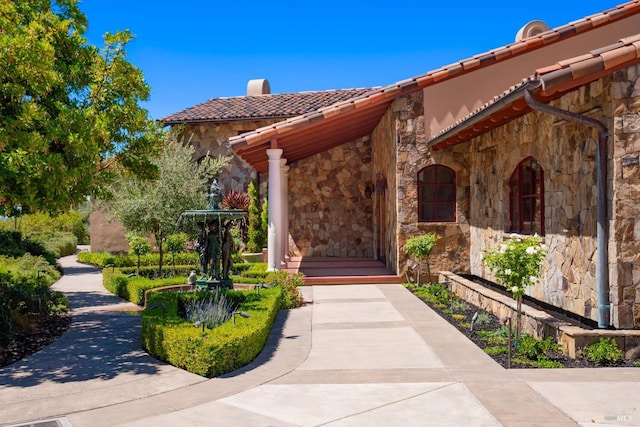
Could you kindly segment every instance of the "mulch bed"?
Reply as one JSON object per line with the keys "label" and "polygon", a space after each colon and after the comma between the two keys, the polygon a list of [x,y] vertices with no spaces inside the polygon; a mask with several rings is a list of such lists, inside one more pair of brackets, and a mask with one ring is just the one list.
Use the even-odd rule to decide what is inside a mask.
{"label": "mulch bed", "polygon": [[67,331],[71,323],[71,315],[64,313],[60,314],[48,316],[43,314],[31,317],[33,322],[32,327],[32,333],[16,333],[14,340],[8,347],[0,347],[0,368],[11,364],[37,352],[52,343]]}
{"label": "mulch bed", "polygon": [[[423,299],[418,297],[426,304],[480,348],[484,350],[492,345],[481,339],[481,337],[477,332],[482,330],[493,331],[499,329],[502,325],[499,319],[495,316],[489,313],[490,322],[482,325],[474,325],[473,330],[469,327],[461,324],[471,324],[474,313],[482,313],[484,310],[466,302],[467,307],[464,311],[458,307],[453,313],[457,315],[455,319],[450,313],[446,311],[450,307],[438,307]],[[622,360],[618,362],[604,365],[592,361],[586,358],[581,358],[573,359],[560,353],[552,352],[546,354],[548,359],[559,363],[565,368],[587,368],[610,367],[637,367],[632,360]],[[493,359],[502,366],[508,368],[508,354],[489,354]],[[510,368],[538,368],[537,366],[530,364],[517,363],[512,360]],[[516,354],[515,342],[512,347],[512,354]]]}

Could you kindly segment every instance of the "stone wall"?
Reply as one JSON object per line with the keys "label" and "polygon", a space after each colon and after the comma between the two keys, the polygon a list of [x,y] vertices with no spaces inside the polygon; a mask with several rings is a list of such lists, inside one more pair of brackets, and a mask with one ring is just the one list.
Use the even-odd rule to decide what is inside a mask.
{"label": "stone wall", "polygon": [[[432,272],[443,270],[458,272],[469,272],[469,203],[470,181],[469,169],[470,161],[468,144],[464,144],[445,150],[434,152],[427,149],[423,115],[424,109],[423,102],[437,102],[437,100],[423,100],[423,91],[397,98],[393,105],[396,134],[395,142],[397,155],[397,166],[396,171],[398,211],[397,220],[398,274],[404,274],[408,266],[414,262],[404,251],[404,245],[409,238],[429,232],[434,232],[441,236],[430,256],[429,262]],[[418,221],[418,194],[417,181],[418,173],[422,168],[435,164],[440,164],[453,169],[456,174],[456,222],[427,223]]]}
{"label": "stone wall", "polygon": [[621,327],[640,327],[640,64],[614,74],[613,82],[612,109],[615,113],[614,124],[612,128],[613,163],[609,173],[615,184],[611,197],[613,206],[612,213],[614,219],[610,239],[614,241],[609,246],[610,264],[612,268],[611,281],[613,316]]}
{"label": "stone wall", "polygon": [[384,260],[388,269],[393,272],[397,272],[397,206],[396,161],[396,150],[395,113],[390,108],[372,133],[372,174],[369,178],[374,188],[379,179],[384,183],[383,194],[378,194],[382,191],[376,191],[373,196],[374,246],[373,250],[377,258]]}
{"label": "stone wall", "polygon": [[289,228],[291,245],[290,250],[293,256],[338,257],[373,257],[372,199],[365,199],[364,192],[366,182],[371,178],[371,140],[366,137],[350,143],[344,144],[289,165]]}
{"label": "stone wall", "polygon": [[[596,238],[597,215],[596,172],[597,133],[593,128],[578,124],[544,113],[532,112],[471,141],[473,157],[470,180],[475,183],[471,188],[471,273],[491,279],[491,272],[482,263],[483,250],[496,246],[510,229],[508,183],[512,173],[521,160],[532,155],[544,169],[544,197],[545,241],[550,250],[543,267],[543,281],[527,290],[527,294],[556,306],[597,321],[598,307],[596,280],[597,243]],[[623,166],[625,157],[631,163],[637,161],[639,152],[637,106],[634,114],[628,114],[626,120],[616,119],[615,136],[610,138],[608,186],[611,230],[609,244],[614,327],[624,328],[640,326],[631,316],[633,308],[637,310],[639,274],[633,279],[633,265],[637,269],[640,227],[634,218],[639,218],[638,192],[630,194],[639,184],[637,168]],[[551,105],[602,121],[609,129],[613,128],[613,114],[620,114],[621,108],[613,103],[612,96],[616,91],[612,78],[605,78],[579,88],[555,101]]]}
{"label": "stone wall", "polygon": [[238,191],[246,191],[249,181],[257,179],[257,173],[252,167],[239,157],[235,155],[231,148],[226,147],[229,138],[258,128],[272,124],[277,121],[239,121],[224,123],[200,123],[187,125],[183,132],[184,139],[195,147],[195,158],[200,158],[208,154],[215,156],[230,156],[232,161],[219,173],[219,183],[224,191],[232,189]]}

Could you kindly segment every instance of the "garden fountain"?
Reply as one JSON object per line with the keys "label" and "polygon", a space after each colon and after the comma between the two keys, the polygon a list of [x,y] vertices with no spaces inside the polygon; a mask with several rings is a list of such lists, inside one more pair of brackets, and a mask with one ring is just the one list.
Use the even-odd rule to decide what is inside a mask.
{"label": "garden fountain", "polygon": [[178,219],[176,229],[187,226],[187,222],[192,226],[196,224],[199,230],[195,244],[195,248],[199,253],[199,266],[201,275],[196,281],[196,289],[206,288],[210,289],[219,287],[226,288],[233,288],[233,283],[230,277],[230,273],[233,262],[232,257],[234,243],[231,232],[231,228],[242,221],[247,215],[247,211],[236,209],[220,209],[223,193],[216,179],[214,179],[207,191],[207,210],[189,210],[182,213]]}

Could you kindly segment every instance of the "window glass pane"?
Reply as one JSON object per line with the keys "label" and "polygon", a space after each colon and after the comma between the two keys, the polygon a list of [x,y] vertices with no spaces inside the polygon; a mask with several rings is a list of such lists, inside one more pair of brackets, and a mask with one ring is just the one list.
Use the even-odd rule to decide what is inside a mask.
{"label": "window glass pane", "polygon": [[422,176],[422,182],[428,184],[432,184],[436,182],[436,178],[435,169],[434,167],[428,167],[423,170],[421,174]]}
{"label": "window glass pane", "polygon": [[453,221],[455,217],[455,205],[453,204],[445,203],[447,204],[442,204],[438,205],[438,216],[437,220],[440,221]]}
{"label": "window glass pane", "polygon": [[450,170],[443,167],[436,167],[437,175],[437,182],[442,184],[443,183],[453,183],[453,174]]}
{"label": "window glass pane", "polygon": [[435,214],[434,205],[430,204],[424,204],[420,205],[420,219],[423,221],[435,221]]}
{"label": "window glass pane", "polygon": [[438,201],[443,202],[450,202],[454,201],[454,186],[452,185],[440,185],[437,187],[437,191]]}

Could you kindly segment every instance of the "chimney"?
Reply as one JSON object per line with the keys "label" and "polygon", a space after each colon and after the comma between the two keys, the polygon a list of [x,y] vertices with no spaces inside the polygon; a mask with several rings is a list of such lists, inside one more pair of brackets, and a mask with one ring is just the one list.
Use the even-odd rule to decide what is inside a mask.
{"label": "chimney", "polygon": [[270,86],[268,80],[264,79],[254,79],[248,81],[247,88],[247,96],[256,96],[270,94]]}

